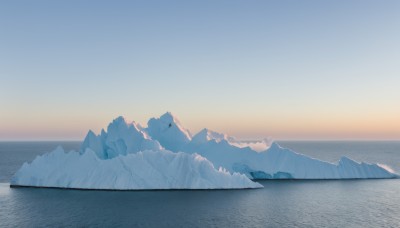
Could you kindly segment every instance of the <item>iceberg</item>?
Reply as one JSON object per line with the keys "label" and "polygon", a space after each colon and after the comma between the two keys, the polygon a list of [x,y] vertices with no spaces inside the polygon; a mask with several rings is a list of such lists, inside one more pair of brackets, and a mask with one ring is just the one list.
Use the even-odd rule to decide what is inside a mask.
{"label": "iceberg", "polygon": [[119,190],[149,190],[172,189],[236,189],[263,188],[260,184],[252,181],[245,175],[237,173],[232,173],[221,167],[217,170],[212,163],[205,158],[195,153],[172,152],[163,148],[158,141],[152,139],[141,126],[134,122],[128,123],[120,116],[108,125],[107,131],[102,130],[100,135],[96,135],[91,131],[89,131],[78,152],[74,151],[66,152],[60,147],[49,153],[36,157],[30,164],[26,163],[18,170],[11,180],[10,187],[42,187],[84,189]]}
{"label": "iceberg", "polygon": [[60,147],[52,152],[36,157],[30,164],[26,163],[16,172],[11,181],[11,186],[51,187],[60,188],[123,190],[168,189],[234,189],[261,188],[261,184],[251,181],[258,179],[362,179],[385,178],[396,178],[400,177],[385,165],[357,162],[346,157],[342,157],[336,164],[318,160],[282,147],[277,143],[267,139],[255,141],[242,141],[228,135],[205,129],[194,135],[180,123],[179,119],[168,112],[158,118],[153,118],[148,121],[147,128],[135,122],[128,122],[122,117],[115,118],[98,136],[90,130],[87,134],[79,151],[66,152]]}

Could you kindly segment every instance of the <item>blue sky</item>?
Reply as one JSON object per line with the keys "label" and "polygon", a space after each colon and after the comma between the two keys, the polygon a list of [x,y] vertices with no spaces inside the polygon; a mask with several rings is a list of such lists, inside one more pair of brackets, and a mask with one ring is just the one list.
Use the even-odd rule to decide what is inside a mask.
{"label": "blue sky", "polygon": [[148,118],[170,111],[179,117],[185,126],[195,132],[205,127],[247,138],[271,136],[280,139],[400,139],[400,15],[400,1],[121,1],[2,1],[0,5],[0,140],[49,139],[81,139],[89,128],[98,131],[119,114],[145,124]]}

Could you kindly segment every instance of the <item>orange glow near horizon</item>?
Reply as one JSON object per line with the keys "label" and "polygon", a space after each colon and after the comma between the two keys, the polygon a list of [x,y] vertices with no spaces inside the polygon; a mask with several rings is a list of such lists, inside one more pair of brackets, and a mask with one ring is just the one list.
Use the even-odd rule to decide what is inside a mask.
{"label": "orange glow near horizon", "polygon": [[[215,131],[225,133],[243,139],[257,139],[270,137],[273,139],[282,140],[286,139],[291,140],[400,140],[400,123],[395,115],[386,115],[385,118],[377,118],[373,116],[339,116],[332,117],[324,116],[315,117],[311,116],[281,116],[281,118],[270,116],[254,116],[251,118],[245,118],[242,116],[218,116],[210,117],[202,115],[196,116],[188,116],[178,117],[185,128],[189,129],[193,135],[203,128],[207,128]],[[89,129],[99,133],[102,128],[106,128],[108,124],[116,116],[109,119],[100,116],[94,117],[89,116],[78,118],[78,116],[70,117],[64,117],[62,121],[54,117],[49,116],[45,118],[27,119],[20,119],[17,121],[10,120],[1,122],[0,136],[0,140],[82,140]],[[143,117],[135,121],[146,127],[147,119]],[[133,120],[129,116],[125,116],[128,121]]]}

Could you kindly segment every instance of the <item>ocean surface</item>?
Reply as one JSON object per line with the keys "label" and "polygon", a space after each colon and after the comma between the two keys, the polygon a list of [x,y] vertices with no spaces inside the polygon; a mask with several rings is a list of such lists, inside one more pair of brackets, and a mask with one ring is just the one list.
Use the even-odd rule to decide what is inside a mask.
{"label": "ocean surface", "polygon": [[[24,162],[30,162],[38,155],[53,150],[57,145],[61,145],[67,150],[79,148],[81,142],[0,142],[0,227],[154,227],[324,227],[400,227],[400,179],[380,180],[336,180],[322,181],[293,180],[259,181],[265,188],[253,190],[171,191],[92,191],[22,188],[9,188],[9,180]],[[280,142],[281,145],[322,160],[335,162],[342,156],[347,156],[355,160],[386,164],[400,174],[400,142],[338,142]]]}

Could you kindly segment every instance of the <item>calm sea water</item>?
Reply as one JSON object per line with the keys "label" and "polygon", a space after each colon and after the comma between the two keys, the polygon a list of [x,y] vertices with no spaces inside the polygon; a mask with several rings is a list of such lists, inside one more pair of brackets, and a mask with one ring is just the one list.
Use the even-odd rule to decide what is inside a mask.
{"label": "calm sea water", "polygon": [[[110,191],[89,191],[46,189],[16,188],[10,189],[8,182],[12,175],[24,162],[33,160],[35,156],[51,150],[61,143],[66,149],[78,149],[80,142],[0,142],[0,199],[0,227],[113,227],[117,226],[128,227],[136,226],[143,227],[400,227],[400,179],[382,180],[304,181],[295,180],[261,181],[265,188],[254,190],[196,191],[130,191],[126,192]],[[400,172],[400,142],[280,142],[284,146],[317,158],[333,162],[338,160],[342,155],[358,160],[388,164],[396,171]]]}

